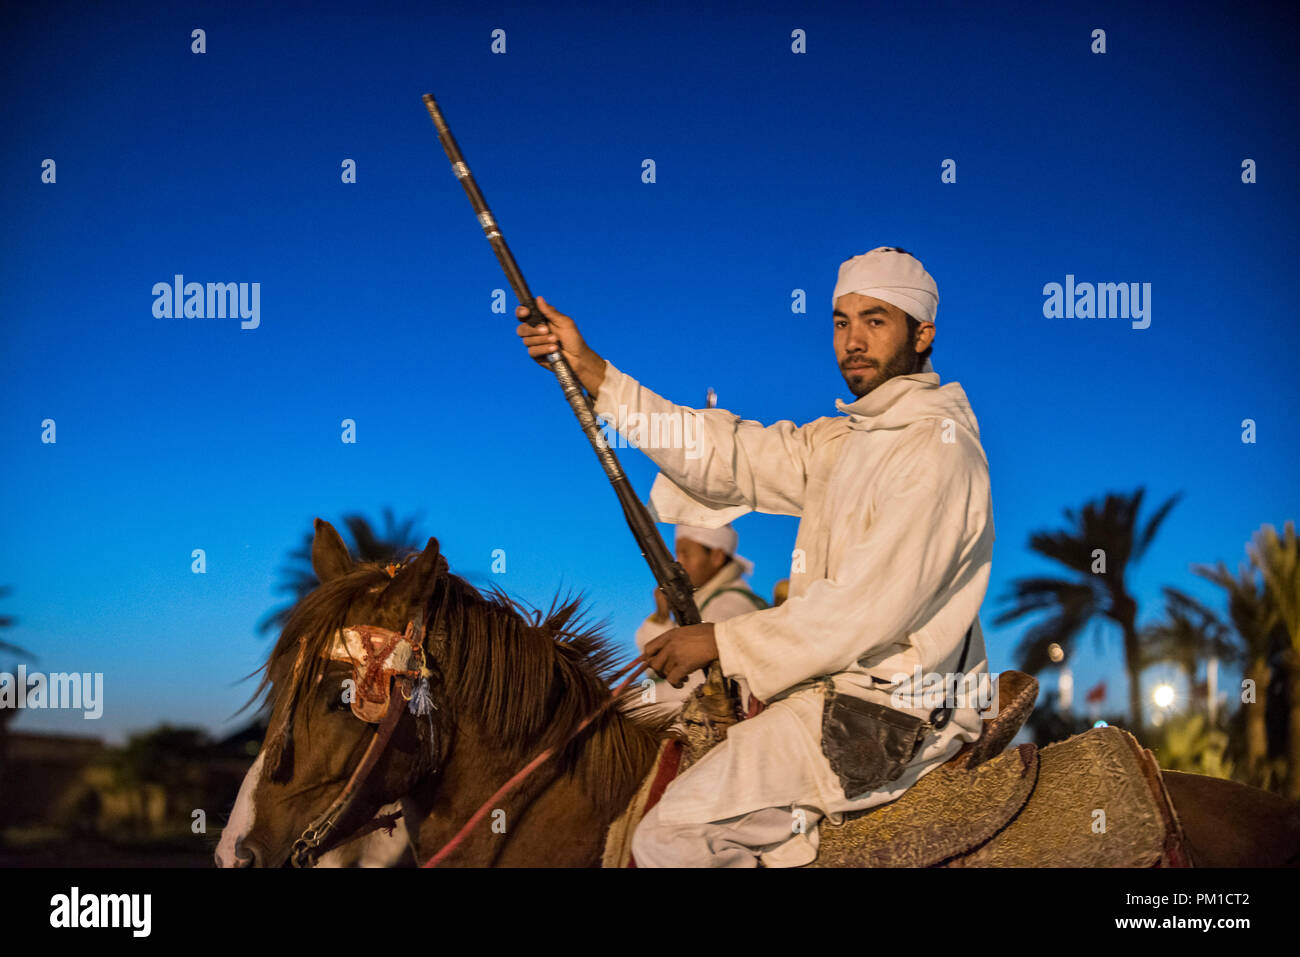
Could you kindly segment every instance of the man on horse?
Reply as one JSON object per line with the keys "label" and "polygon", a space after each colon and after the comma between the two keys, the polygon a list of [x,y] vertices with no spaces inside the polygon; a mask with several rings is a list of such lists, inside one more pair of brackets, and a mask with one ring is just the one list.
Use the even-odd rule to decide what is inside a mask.
{"label": "man on horse", "polygon": [[922,697],[934,676],[987,674],[986,654],[977,616],[989,579],[994,534],[987,463],[967,397],[958,383],[942,384],[929,363],[938,301],[937,285],[918,260],[899,248],[881,247],[842,263],[833,296],[833,342],[836,359],[855,401],[835,400],[839,413],[798,427],[786,420],[766,427],[719,409],[695,410],[671,404],[607,362],[586,345],[572,320],[538,299],[548,324],[517,330],[536,360],[560,346],[603,418],[628,423],[640,415],[680,416],[700,440],[691,448],[643,448],[660,469],[650,500],[660,520],[716,528],[750,511],[801,516],[786,603],[722,621],[672,629],[646,645],[647,660],[676,687],[716,659],[727,677],[742,678],[767,706],[756,716],[730,727],[727,738],[674,781],[635,832],[632,851],[639,866],[798,866],[816,859],[819,820],[889,802],[980,734],[980,716],[968,698],[948,694],[944,702],[955,707],[948,720],[933,720],[933,701]]}
{"label": "man on horse", "polygon": [[[767,603],[752,590],[744,577],[752,572],[753,564],[737,553],[739,533],[729,524],[717,529],[678,524],[675,530],[675,556],[687,573],[695,590],[694,597],[703,621],[716,623],[766,607]],[[655,588],[656,610],[642,624],[634,635],[638,649],[644,652],[649,643],[672,628],[667,601],[660,588]],[[704,681],[703,672],[689,676],[684,686],[675,691],[656,685],[656,702],[665,711],[680,711],[682,701]],[[747,708],[749,695],[741,681],[741,708]]]}

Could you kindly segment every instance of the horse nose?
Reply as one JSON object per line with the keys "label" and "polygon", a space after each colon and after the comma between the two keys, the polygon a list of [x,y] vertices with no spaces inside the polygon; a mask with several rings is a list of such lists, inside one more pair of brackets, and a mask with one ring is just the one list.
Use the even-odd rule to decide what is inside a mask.
{"label": "horse nose", "polygon": [[254,845],[247,843],[242,837],[236,840],[234,860],[231,866],[238,868],[258,867],[258,856]]}

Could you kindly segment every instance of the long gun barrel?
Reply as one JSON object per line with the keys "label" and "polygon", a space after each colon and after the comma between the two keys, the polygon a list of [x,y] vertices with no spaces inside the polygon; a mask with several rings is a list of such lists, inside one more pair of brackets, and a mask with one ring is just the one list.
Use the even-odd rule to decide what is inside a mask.
{"label": "long gun barrel", "polygon": [[[630,529],[679,626],[700,623],[701,617],[693,597],[693,587],[685,570],[670,554],[646,508],[638,498],[596,421],[592,403],[583,391],[575,374],[559,349],[545,357],[618,498]],[[529,309],[529,323],[536,325],[546,322],[463,156],[435,99],[431,94],[424,94],[423,99],[453,171],[466,193],[488,240],[519,302]],[[709,669],[706,694],[719,701],[732,696],[715,661]],[[737,705],[733,699],[731,706],[734,713]]]}

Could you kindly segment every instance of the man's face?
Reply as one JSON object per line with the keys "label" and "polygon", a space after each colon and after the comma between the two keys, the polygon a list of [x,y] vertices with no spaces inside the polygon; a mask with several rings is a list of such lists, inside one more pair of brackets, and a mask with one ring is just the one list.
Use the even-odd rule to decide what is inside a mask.
{"label": "man's face", "polygon": [[857,397],[862,397],[892,377],[920,371],[916,354],[926,351],[933,339],[934,327],[932,323],[922,322],[914,340],[910,339],[906,312],[877,298],[849,292],[836,299],[833,313],[834,327],[833,341],[837,362],[851,392]]}
{"label": "man's face", "polygon": [[681,539],[676,542],[676,557],[687,573],[693,586],[698,588],[710,580],[725,563],[728,559],[726,552],[721,549],[712,548],[688,539]]}

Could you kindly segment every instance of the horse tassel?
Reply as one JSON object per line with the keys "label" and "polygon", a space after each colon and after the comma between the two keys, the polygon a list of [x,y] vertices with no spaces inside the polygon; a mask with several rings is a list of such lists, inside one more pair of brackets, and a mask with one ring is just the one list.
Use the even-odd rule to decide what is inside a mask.
{"label": "horse tassel", "polygon": [[409,709],[411,713],[417,716],[429,715],[435,708],[426,669],[422,669],[422,674],[415,686],[409,699]]}

